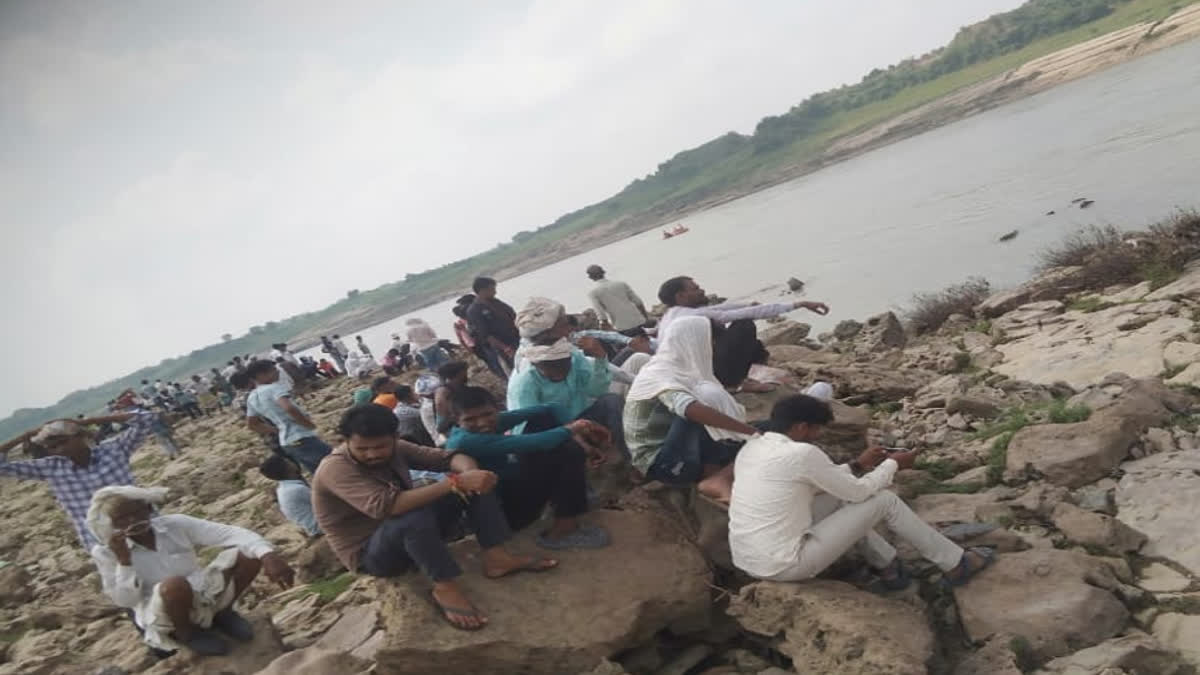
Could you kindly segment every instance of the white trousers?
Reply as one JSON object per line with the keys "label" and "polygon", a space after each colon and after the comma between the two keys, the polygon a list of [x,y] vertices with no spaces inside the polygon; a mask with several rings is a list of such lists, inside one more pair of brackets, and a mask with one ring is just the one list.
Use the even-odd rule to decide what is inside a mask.
{"label": "white trousers", "polygon": [[952,570],[961,560],[963,550],[921,519],[893,492],[885,490],[858,504],[846,504],[827,494],[818,495],[811,504],[813,524],[801,543],[798,559],[793,565],[768,579],[779,581],[798,581],[812,578],[824,570],[852,547],[857,546],[871,567],[878,569],[886,568],[896,556],[896,550],[872,529],[883,520],[892,531],[915,547],[923,556],[944,571]]}

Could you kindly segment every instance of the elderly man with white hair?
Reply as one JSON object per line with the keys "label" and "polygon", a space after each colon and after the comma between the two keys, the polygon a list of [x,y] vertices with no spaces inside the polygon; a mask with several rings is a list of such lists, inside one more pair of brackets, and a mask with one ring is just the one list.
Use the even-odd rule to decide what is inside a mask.
{"label": "elderly man with white hair", "polygon": [[[101,578],[103,590],[119,607],[129,609],[147,644],[158,650],[175,650],[184,646],[201,655],[220,655],[228,653],[231,645],[212,628],[242,642],[254,639],[251,625],[233,609],[233,604],[261,571],[285,589],[294,582],[294,571],[260,535],[242,528],[178,514],[157,515],[154,509],[166,500],[167,489],[114,486],[97,490],[88,513],[88,526],[98,543],[90,551]],[[197,556],[198,549],[210,547],[224,548],[208,565],[202,565]]]}
{"label": "elderly man with white hair", "polygon": [[[86,525],[87,512],[93,495],[98,489],[113,485],[130,485],[135,483],[130,464],[131,453],[154,431],[158,418],[157,412],[142,411],[78,420],[55,420],[0,445],[0,474],[46,482],[57,500],[71,519],[81,543],[87,550],[97,543]],[[46,456],[24,461],[10,461],[7,457],[8,450],[26,441],[30,441],[46,450]],[[99,442],[94,441],[86,427],[112,422],[124,423],[128,426],[123,432]]]}

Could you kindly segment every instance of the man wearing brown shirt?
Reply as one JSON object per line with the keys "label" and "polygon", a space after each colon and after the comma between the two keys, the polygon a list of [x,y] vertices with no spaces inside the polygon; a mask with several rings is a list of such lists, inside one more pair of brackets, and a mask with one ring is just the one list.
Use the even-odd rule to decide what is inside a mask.
{"label": "man wearing brown shirt", "polygon": [[[433,580],[433,599],[453,627],[474,631],[486,626],[489,618],[472,604],[455,581],[462,573],[444,541],[465,512],[482,550],[483,573],[487,578],[499,578],[518,571],[546,571],[558,565],[556,560],[512,555],[501,546],[511,534],[495,493],[496,474],[481,470],[471,457],[416,445],[397,438],[398,421],[390,409],[369,403],[349,410],[343,417],[338,430],[347,441],[323,460],[314,476],[312,486],[314,514],[335,555],[350,571],[383,577],[398,576],[416,567]],[[448,480],[413,488],[409,468],[451,472]]]}

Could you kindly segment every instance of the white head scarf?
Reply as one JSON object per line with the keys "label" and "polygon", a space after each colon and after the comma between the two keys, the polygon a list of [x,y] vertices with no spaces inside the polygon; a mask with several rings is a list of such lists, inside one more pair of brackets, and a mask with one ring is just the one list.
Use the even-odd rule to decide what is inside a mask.
{"label": "white head scarf", "polygon": [[565,307],[561,304],[545,297],[533,297],[521,311],[517,313],[515,323],[522,338],[531,338],[552,328],[558,320],[565,312]]}
{"label": "white head scarf", "polygon": [[162,487],[142,488],[134,486],[109,486],[98,490],[94,493],[87,516],[87,524],[92,533],[102,545],[106,546],[114,531],[108,512],[114,502],[123,499],[145,502],[153,506],[158,506],[165,502],[168,494],[168,488]]}
{"label": "white head scarf", "polygon": [[529,345],[523,348],[523,352],[526,359],[532,363],[561,360],[571,358],[573,352],[573,348],[570,342],[565,338],[561,338],[550,345]]}
{"label": "white head scarf", "polygon": [[71,437],[87,434],[86,430],[78,424],[72,421],[66,420],[56,420],[43,425],[40,429],[31,439],[34,443],[40,444],[44,444],[48,439],[58,437]]}
{"label": "white head scarf", "polygon": [[[671,330],[662,340],[656,353],[637,375],[627,396],[628,400],[649,400],[668,390],[686,391],[703,403],[735,419],[745,422],[745,409],[717,380],[713,371],[712,328],[708,318],[697,316],[684,316],[673,322]],[[715,439],[745,439],[745,435],[708,427],[709,434]]]}

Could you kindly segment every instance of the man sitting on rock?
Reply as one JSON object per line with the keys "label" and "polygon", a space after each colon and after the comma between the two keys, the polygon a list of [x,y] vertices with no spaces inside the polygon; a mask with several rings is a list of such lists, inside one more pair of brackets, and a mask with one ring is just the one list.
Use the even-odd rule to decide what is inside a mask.
{"label": "man sitting on rock", "polygon": [[[586,466],[589,455],[596,466],[606,459],[600,448],[609,441],[608,433],[601,425],[585,420],[571,420],[552,406],[538,406],[500,413],[488,390],[477,387],[466,387],[455,398],[458,421],[447,442],[447,449],[466,454],[500,476],[499,497],[510,526],[520,531],[539,519],[548,503],[554,506],[555,519],[551,527],[536,539],[541,547],[553,549],[605,547],[609,541],[608,534],[601,528],[581,525],[578,518],[588,510]],[[505,434],[523,423],[524,433]]]}
{"label": "man sitting on rock", "polygon": [[916,452],[890,453],[877,447],[866,450],[856,461],[838,466],[813,442],[834,418],[829,404],[808,395],[796,395],[778,401],[770,414],[773,431],[748,441],[737,455],[730,508],[729,539],[734,565],[756,578],[780,581],[798,581],[815,577],[857,543],[868,563],[879,572],[884,588],[895,591],[906,587],[910,580],[894,548],[873,530],[881,521],[943,571],[943,585],[960,586],[991,563],[994,553],[985,547],[965,551],[923,521],[893,492],[886,490],[898,468],[912,468]]}
{"label": "man sitting on rock", "polygon": [[[449,624],[462,630],[478,630],[488,624],[488,617],[473,605],[455,581],[462,572],[443,540],[454,535],[464,512],[482,550],[483,574],[491,579],[522,571],[546,571],[558,565],[556,560],[512,555],[502,545],[511,534],[493,490],[497,479],[493,472],[480,470],[472,457],[415,445],[397,438],[397,417],[385,407],[369,404],[347,410],[338,428],[346,441],[324,460],[313,479],[313,504],[318,522],[334,553],[349,571],[390,578],[418,568],[433,581],[432,597]],[[410,468],[452,472],[446,480],[415,488],[409,473]]]}
{"label": "man sitting on rock", "polygon": [[[100,575],[104,592],[120,607],[130,609],[146,643],[157,650],[175,650],[182,646],[204,655],[223,655],[231,650],[228,643],[210,627],[242,642],[253,639],[252,626],[233,609],[233,605],[260,571],[284,588],[291,587],[295,573],[264,538],[246,529],[178,514],[156,515],[153,508],[164,503],[168,489],[119,486],[100,489],[94,494],[88,514],[88,527],[99,542],[91,551]],[[197,548],[218,547],[225,549],[204,567],[197,558]]]}
{"label": "man sitting on rock", "polygon": [[[94,492],[106,486],[135,484],[130,462],[133,451],[154,431],[159,412],[142,411],[73,421],[65,420],[54,421],[0,445],[0,474],[45,481],[59,503],[71,519],[81,543],[87,551],[97,542],[86,525],[87,514]],[[11,448],[26,441],[30,441],[45,450],[46,455],[31,460],[14,462],[8,460],[7,453]],[[125,431],[95,443],[85,427],[94,424],[105,424],[112,422],[125,422],[128,426]]]}

